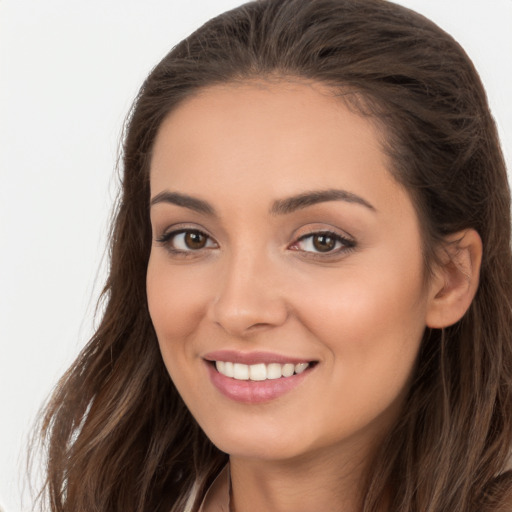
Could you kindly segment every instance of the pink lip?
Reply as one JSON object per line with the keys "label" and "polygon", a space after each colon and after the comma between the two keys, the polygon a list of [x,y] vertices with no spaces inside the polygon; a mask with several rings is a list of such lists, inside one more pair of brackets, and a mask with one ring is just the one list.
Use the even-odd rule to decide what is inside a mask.
{"label": "pink lip", "polygon": [[257,404],[271,401],[280,397],[297,387],[300,384],[309,376],[313,368],[309,367],[303,372],[290,377],[261,381],[239,380],[225,376],[217,371],[215,367],[212,363],[206,362],[206,364],[210,379],[214,386],[226,397],[234,401],[249,404]]}
{"label": "pink lip", "polygon": [[208,361],[227,361],[235,363],[239,363],[249,365],[263,363],[267,364],[274,363],[284,364],[289,363],[297,364],[310,362],[312,360],[303,359],[266,352],[250,352],[246,353],[233,350],[220,350],[207,353],[202,357]]}

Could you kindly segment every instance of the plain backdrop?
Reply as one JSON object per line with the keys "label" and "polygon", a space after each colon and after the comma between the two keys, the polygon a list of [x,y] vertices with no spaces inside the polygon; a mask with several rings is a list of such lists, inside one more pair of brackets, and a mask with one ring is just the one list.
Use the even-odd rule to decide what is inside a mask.
{"label": "plain backdrop", "polygon": [[[148,71],[181,39],[212,16],[241,3],[236,0],[0,0],[0,349],[0,501],[8,512],[31,510],[27,492],[22,490],[25,449],[34,418],[44,399],[92,333],[95,301],[105,277],[105,250],[108,219],[117,185],[115,170],[121,126],[131,102]],[[400,0],[403,4],[428,16],[457,38],[473,59],[483,79],[500,132],[508,166],[512,168],[512,0]]]}

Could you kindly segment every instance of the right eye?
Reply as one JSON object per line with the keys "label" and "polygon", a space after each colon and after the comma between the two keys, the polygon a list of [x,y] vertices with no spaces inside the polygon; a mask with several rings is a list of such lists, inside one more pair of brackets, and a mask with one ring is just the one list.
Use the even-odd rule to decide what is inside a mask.
{"label": "right eye", "polygon": [[217,247],[216,242],[210,237],[202,231],[194,229],[180,229],[182,230],[173,231],[166,233],[159,239],[157,241],[174,253],[188,253]]}

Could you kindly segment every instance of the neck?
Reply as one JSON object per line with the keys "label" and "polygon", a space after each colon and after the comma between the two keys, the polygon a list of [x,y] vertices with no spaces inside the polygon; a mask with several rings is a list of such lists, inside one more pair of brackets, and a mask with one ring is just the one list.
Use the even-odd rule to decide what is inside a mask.
{"label": "neck", "polygon": [[290,512],[299,510],[303,512],[316,512],[320,510],[324,512],[360,512],[363,484],[366,474],[366,468],[362,461],[369,460],[364,450],[364,455],[339,457],[331,447],[324,453],[319,452],[285,461],[275,461],[248,459],[234,456],[230,457],[232,489],[231,508],[232,512],[260,512],[265,509],[274,512]]}

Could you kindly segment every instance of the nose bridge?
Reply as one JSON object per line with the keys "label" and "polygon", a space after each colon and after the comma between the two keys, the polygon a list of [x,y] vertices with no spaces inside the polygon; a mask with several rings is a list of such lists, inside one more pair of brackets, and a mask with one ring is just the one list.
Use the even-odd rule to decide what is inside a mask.
{"label": "nose bridge", "polygon": [[278,283],[278,269],[275,261],[264,248],[257,249],[241,244],[226,255],[219,275],[217,292],[211,304],[211,318],[225,330],[231,334],[238,336],[242,336],[251,332],[256,328],[261,328],[281,325],[286,319],[288,313],[285,297],[280,293]]}

